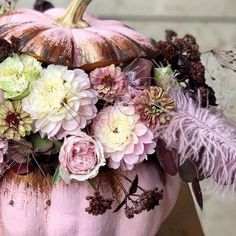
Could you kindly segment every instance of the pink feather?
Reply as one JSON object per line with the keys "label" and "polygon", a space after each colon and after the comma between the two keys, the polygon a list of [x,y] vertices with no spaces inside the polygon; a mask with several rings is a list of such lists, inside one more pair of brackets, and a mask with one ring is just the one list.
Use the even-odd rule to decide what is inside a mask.
{"label": "pink feather", "polygon": [[214,108],[202,108],[192,99],[186,96],[181,92],[177,92],[173,94],[177,108],[169,125],[162,127],[159,131],[159,137],[165,141],[169,149],[174,149],[178,154],[180,165],[184,163],[187,159],[189,159],[196,163],[201,174],[206,177],[210,176],[220,185],[227,185],[234,190],[236,179],[236,125],[222,114]]}

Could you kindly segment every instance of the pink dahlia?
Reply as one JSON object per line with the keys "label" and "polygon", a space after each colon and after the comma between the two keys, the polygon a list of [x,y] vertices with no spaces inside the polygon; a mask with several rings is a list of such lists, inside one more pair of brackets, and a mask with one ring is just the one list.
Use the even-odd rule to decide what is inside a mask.
{"label": "pink dahlia", "polygon": [[133,169],[134,165],[139,163],[147,159],[147,155],[154,153],[156,144],[153,139],[153,133],[149,130],[147,126],[139,121],[139,115],[135,114],[135,110],[133,106],[114,105],[106,108],[99,113],[95,120],[93,124],[94,136],[103,146],[106,158],[109,158],[109,163],[110,167],[116,169],[120,167],[125,170],[126,169],[130,170]]}
{"label": "pink dahlia", "polygon": [[115,67],[115,65],[111,65],[106,67],[100,68],[98,68],[91,72],[90,77],[91,83],[94,89],[98,91],[99,95],[100,98],[106,101],[111,102],[117,97],[119,97],[125,94],[128,88],[128,79],[126,75],[122,72],[120,67]]}

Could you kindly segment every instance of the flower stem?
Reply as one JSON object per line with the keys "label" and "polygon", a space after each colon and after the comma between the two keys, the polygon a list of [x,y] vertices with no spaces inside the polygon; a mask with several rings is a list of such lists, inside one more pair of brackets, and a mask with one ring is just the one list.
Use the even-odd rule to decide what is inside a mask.
{"label": "flower stem", "polygon": [[126,196],[128,196],[128,193],[124,187],[118,179],[113,175],[112,178],[113,176],[113,178],[118,184],[121,188]]}
{"label": "flower stem", "polygon": [[[116,173],[125,179],[129,182],[132,183],[132,179],[131,181],[128,177],[121,173],[117,171],[113,171],[115,170],[112,171]],[[141,187],[138,185],[138,189],[139,189],[144,192],[146,191]]]}

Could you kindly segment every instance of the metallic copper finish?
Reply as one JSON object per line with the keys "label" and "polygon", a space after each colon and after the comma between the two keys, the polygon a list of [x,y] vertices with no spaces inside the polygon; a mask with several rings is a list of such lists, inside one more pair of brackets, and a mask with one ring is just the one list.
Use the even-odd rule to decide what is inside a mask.
{"label": "metallic copper finish", "polygon": [[64,15],[65,11],[61,9],[54,9],[46,11],[44,14],[31,10],[22,9],[24,10],[16,10],[6,16],[0,16],[0,36],[8,40],[13,36],[20,38],[20,52],[31,54],[43,62],[65,65],[71,68],[82,68],[86,70],[91,70],[97,67],[124,62],[131,60],[138,57],[144,57],[153,58],[155,55],[155,47],[149,39],[126,26],[122,22],[107,20],[100,20],[90,15],[85,13],[83,19],[91,26],[83,29],[75,28],[66,28],[56,23],[56,20]]}

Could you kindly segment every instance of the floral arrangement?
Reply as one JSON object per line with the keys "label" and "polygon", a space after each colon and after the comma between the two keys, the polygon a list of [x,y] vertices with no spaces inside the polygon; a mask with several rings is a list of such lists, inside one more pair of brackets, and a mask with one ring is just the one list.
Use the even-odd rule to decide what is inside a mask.
{"label": "floral arrangement", "polygon": [[[166,174],[174,175],[178,173],[183,180],[191,183],[198,202],[202,208],[202,198],[199,181],[210,177],[220,186],[227,186],[234,189],[235,185],[236,133],[235,125],[230,121],[217,109],[216,99],[213,89],[206,84],[205,69],[201,61],[199,48],[194,37],[189,35],[179,39],[173,31],[168,31],[166,41],[156,42],[157,52],[156,59],[138,58],[130,62],[117,65],[112,64],[104,67],[98,67],[90,72],[79,69],[71,69],[66,66],[42,63],[33,57],[19,52],[18,39],[13,37],[10,43],[2,38],[0,42],[0,170],[1,177],[8,171],[13,171],[20,175],[25,175],[35,171],[42,172],[45,177],[51,176],[54,184],[61,180],[68,184],[73,181],[88,181],[94,189],[95,194],[87,197],[89,207],[85,209],[88,213],[95,215],[102,214],[113,207],[115,198],[111,199],[104,198],[99,188],[99,175],[109,170],[112,181],[117,183],[125,194],[125,198],[117,204],[114,213],[124,207],[126,216],[131,218],[145,210],[150,211],[160,204],[161,200],[165,197],[161,189],[144,189],[145,186],[139,186],[138,175],[133,179],[126,178],[126,173],[142,162],[152,162],[159,166],[160,173],[164,184]],[[130,188],[125,190],[117,176],[130,182]]]}

